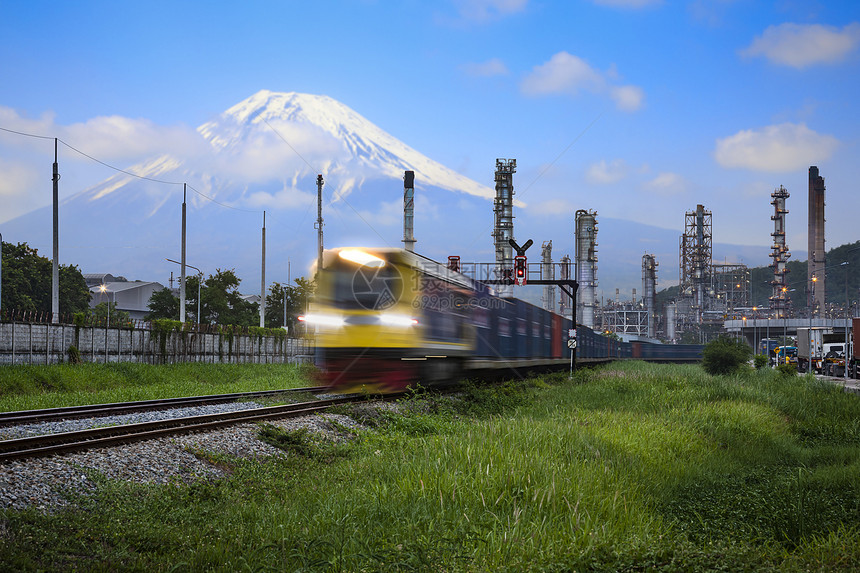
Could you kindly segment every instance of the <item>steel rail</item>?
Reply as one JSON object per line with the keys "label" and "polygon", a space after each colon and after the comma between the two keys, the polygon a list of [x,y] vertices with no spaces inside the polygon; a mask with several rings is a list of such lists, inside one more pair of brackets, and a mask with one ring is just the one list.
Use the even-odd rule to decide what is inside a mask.
{"label": "steel rail", "polygon": [[[172,435],[209,430],[246,422],[301,416],[322,411],[334,405],[364,400],[367,396],[354,395],[330,399],[286,405],[242,410],[225,413],[201,415],[125,425],[96,428],[78,431],[44,435],[0,441],[0,463],[12,460],[38,457],[102,447]],[[401,396],[398,394],[381,397],[381,399],[391,399]]]}
{"label": "steel rail", "polygon": [[304,388],[248,392],[162,399],[105,404],[98,404],[23,411],[0,412],[0,427],[22,424],[55,420],[105,416],[127,413],[139,412],[208,404],[226,403],[248,398],[266,397],[290,393],[307,393],[324,391],[327,387],[310,387]]}

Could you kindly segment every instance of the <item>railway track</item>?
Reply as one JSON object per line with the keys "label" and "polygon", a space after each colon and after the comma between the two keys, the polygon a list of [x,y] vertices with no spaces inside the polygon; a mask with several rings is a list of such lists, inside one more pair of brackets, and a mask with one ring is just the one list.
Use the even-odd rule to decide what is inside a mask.
{"label": "railway track", "polygon": [[202,405],[234,402],[240,400],[291,394],[314,393],[325,391],[325,386],[292,389],[249,392],[139,401],[108,404],[99,404],[24,411],[0,412],[0,427],[22,424],[71,419],[105,416]]}
{"label": "railway track", "polygon": [[[272,419],[303,416],[323,411],[332,406],[367,399],[362,395],[351,395],[336,398],[213,414],[174,418],[150,422],[94,428],[77,431],[50,434],[0,441],[0,462],[46,456],[103,447],[179,434],[211,430],[235,424]],[[398,395],[388,395],[383,399],[393,399]]]}

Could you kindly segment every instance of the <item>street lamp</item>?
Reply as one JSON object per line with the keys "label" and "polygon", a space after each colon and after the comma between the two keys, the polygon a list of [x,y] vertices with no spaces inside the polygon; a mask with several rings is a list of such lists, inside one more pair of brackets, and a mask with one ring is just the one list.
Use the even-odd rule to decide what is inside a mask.
{"label": "street lamp", "polygon": [[813,346],[812,323],[812,319],[815,307],[815,285],[817,281],[817,277],[814,273],[812,277],[811,304],[809,311],[809,319],[808,340],[809,356],[807,368],[807,373],[812,373],[813,369]]}
{"label": "street lamp", "polygon": [[757,334],[757,307],[753,305],[753,311],[754,313],[753,318],[754,340],[754,354],[758,354],[758,350],[757,343],[758,345]]}
{"label": "street lamp", "polygon": [[[111,307],[110,298],[108,295],[107,320],[107,326],[109,329],[110,321],[110,311]],[[107,290],[107,286],[105,284],[101,284],[99,288],[100,288],[101,293],[104,294],[108,292]]]}
{"label": "street lamp", "polygon": [[[203,274],[201,270],[194,266],[189,264],[186,261],[185,266],[190,267],[198,272],[198,285],[197,308],[196,323],[199,324],[200,323],[201,301],[201,286]],[[165,260],[181,265],[183,263],[167,258]],[[184,289],[186,285],[182,284],[182,289]]]}
{"label": "street lamp", "polygon": [[[111,305],[110,301],[110,297],[108,295],[107,320],[105,331],[105,363],[109,362],[108,361],[108,331],[110,324],[110,309]],[[108,293],[106,284],[101,284],[99,288],[102,294]]]}

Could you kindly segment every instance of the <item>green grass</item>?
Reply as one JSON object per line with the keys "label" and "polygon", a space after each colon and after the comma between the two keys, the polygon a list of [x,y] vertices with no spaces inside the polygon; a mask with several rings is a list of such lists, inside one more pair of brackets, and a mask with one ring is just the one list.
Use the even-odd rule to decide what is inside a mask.
{"label": "green grass", "polygon": [[81,405],[275,389],[306,387],[316,385],[307,366],[268,364],[246,364],[224,365],[193,363],[166,365],[155,365],[124,363],[103,365],[86,363],[75,365],[30,366],[0,366],[0,411],[11,411]]}
{"label": "green grass", "polygon": [[266,439],[292,454],[266,463],[226,459],[233,472],[223,480],[184,486],[144,486],[104,482],[96,498],[81,500],[82,506],[46,516],[33,511],[7,512],[0,519],[0,564],[15,569],[181,571],[638,571],[642,570],[817,571],[860,570],[860,403],[857,398],[808,378],[785,379],[768,370],[712,378],[697,367],[628,363],[578,372],[571,383],[566,375],[490,388],[468,387],[463,400],[416,397],[398,413],[372,414],[359,405],[354,415],[375,427],[344,446],[262,426]]}

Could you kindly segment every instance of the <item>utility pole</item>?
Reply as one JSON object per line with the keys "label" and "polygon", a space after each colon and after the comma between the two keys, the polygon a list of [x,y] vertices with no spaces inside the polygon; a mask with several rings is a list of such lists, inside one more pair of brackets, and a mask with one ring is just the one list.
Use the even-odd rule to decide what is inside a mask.
{"label": "utility pole", "polygon": [[185,290],[186,282],[186,192],[187,184],[183,184],[183,195],[181,227],[181,261],[180,290],[180,322],[184,323],[186,319],[186,294]]}
{"label": "utility pole", "polygon": [[290,285],[290,276],[291,272],[290,265],[290,261],[288,258],[288,278],[287,283],[283,291],[284,302],[283,317],[283,325],[286,329],[287,325],[287,289]]}
{"label": "utility pole", "polygon": [[316,226],[318,230],[318,259],[317,272],[321,272],[323,263],[323,229],[322,206],[322,189],[324,182],[323,177],[320,173],[317,178],[318,196],[318,216]]}
{"label": "utility pole", "polygon": [[58,171],[58,139],[55,137],[55,159],[53,165],[53,174],[52,178],[53,184],[53,252],[52,275],[52,323],[57,324],[59,321],[59,252],[58,221],[59,217],[58,210],[58,182],[60,177]]}
{"label": "utility pole", "polygon": [[263,213],[262,240],[262,265],[261,288],[260,317],[260,328],[264,328],[265,324],[266,289],[266,238],[265,215],[265,209]]}

